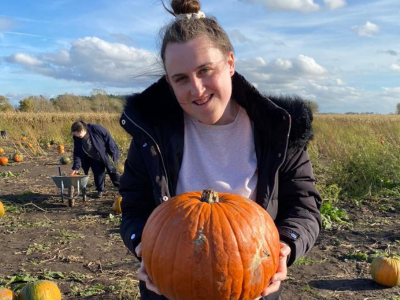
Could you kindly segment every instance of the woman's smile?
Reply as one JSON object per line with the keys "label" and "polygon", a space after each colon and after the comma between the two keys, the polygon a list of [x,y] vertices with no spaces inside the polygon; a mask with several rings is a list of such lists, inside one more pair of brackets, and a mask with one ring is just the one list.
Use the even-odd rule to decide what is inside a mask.
{"label": "woman's smile", "polygon": [[209,95],[203,98],[193,101],[194,104],[198,106],[204,106],[212,100],[213,95],[211,95],[213,94]]}

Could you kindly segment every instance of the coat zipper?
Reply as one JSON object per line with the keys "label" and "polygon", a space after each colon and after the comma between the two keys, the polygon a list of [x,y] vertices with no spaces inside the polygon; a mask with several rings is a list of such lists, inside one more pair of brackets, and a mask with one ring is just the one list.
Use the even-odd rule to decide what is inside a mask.
{"label": "coat zipper", "polygon": [[154,143],[160,156],[163,168],[165,174],[166,182],[169,189],[169,182],[166,168],[162,154],[160,150],[160,148],[155,139],[143,128],[132,120],[124,111],[123,113],[128,120],[138,128],[141,130],[150,137],[150,138]]}
{"label": "coat zipper", "polygon": [[[272,196],[273,198],[274,193],[277,183],[277,181],[278,173],[285,160],[284,158],[278,167],[276,171],[274,181],[274,185],[270,195],[268,203],[266,208],[264,209],[268,210],[268,208],[271,202]],[[286,158],[286,156],[288,145],[289,139],[289,135],[291,128],[291,118],[289,114],[289,126],[288,133],[286,139],[286,143],[285,152],[283,153],[283,157]]]}

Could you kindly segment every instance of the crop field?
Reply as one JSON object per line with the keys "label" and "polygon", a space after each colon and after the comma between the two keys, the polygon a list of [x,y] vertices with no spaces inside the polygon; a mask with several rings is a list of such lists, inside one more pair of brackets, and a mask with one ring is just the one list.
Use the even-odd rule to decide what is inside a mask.
{"label": "crop field", "polygon": [[[10,161],[6,166],[0,166],[0,200],[5,206],[6,214],[0,218],[0,286],[5,286],[18,292],[25,283],[45,278],[56,283],[61,290],[63,299],[139,299],[137,275],[138,262],[125,248],[119,234],[120,215],[115,214],[110,206],[120,196],[107,177],[105,195],[100,199],[94,199],[95,189],[91,174],[87,186],[88,192],[86,202],[78,195],[74,207],[69,207],[66,201],[62,202],[61,192],[49,176],[58,175],[60,166],[62,173],[69,173],[71,165],[60,165],[60,157],[72,157],[72,139],[69,133],[70,126],[73,122],[82,118],[86,121],[103,125],[111,132],[121,150],[121,163],[125,159],[131,138],[119,125],[119,114],[114,114],[0,113],[0,130],[7,132],[7,137],[0,138],[0,146],[5,152],[2,156],[8,157],[16,152],[23,154],[23,162]],[[314,169],[318,188],[324,198],[322,210],[324,227],[313,249],[289,269],[288,278],[284,283],[282,299],[301,300],[321,299],[400,300],[400,287],[387,288],[376,283],[370,277],[370,263],[376,257],[382,255],[400,255],[400,116],[350,115],[316,115],[314,122],[314,138],[308,146]],[[65,146],[65,153],[59,153],[56,147],[61,144]]]}

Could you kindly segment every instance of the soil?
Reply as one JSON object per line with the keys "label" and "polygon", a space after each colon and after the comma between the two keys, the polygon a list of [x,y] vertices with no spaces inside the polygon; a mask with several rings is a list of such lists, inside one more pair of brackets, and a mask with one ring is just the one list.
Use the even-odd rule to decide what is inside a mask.
{"label": "soil", "polygon": [[[87,199],[84,203],[82,196],[77,196],[75,206],[70,208],[67,201],[61,202],[61,191],[53,182],[50,176],[58,175],[58,166],[66,174],[70,172],[71,165],[59,165],[60,154],[54,149],[50,149],[47,156],[35,157],[26,157],[22,163],[11,163],[0,168],[0,200],[6,205],[6,215],[0,219],[0,285],[18,289],[27,281],[39,279],[50,279],[57,283],[63,295],[63,299],[139,299],[136,276],[138,267],[136,259],[127,251],[119,235],[120,216],[115,215],[110,207],[119,194],[107,176],[106,189],[102,199],[94,199],[95,191],[91,175],[87,187]],[[332,229],[322,231],[315,246],[306,256],[289,269],[288,278],[284,284],[282,299],[298,300],[325,299],[377,299],[400,300],[400,287],[386,288],[373,282],[369,272],[371,257],[382,252],[390,251],[400,254],[400,207],[398,199],[381,199],[372,201],[348,201],[341,204],[349,215],[348,224],[343,224]],[[72,157],[67,148],[66,156]]]}

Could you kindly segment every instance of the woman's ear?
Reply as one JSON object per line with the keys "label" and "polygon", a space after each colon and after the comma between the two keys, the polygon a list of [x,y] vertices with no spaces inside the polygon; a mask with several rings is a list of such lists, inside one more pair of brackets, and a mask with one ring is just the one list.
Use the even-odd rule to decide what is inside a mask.
{"label": "woman's ear", "polygon": [[233,52],[231,51],[228,56],[228,61],[227,61],[229,66],[230,76],[234,76],[233,75],[235,72],[235,58]]}

